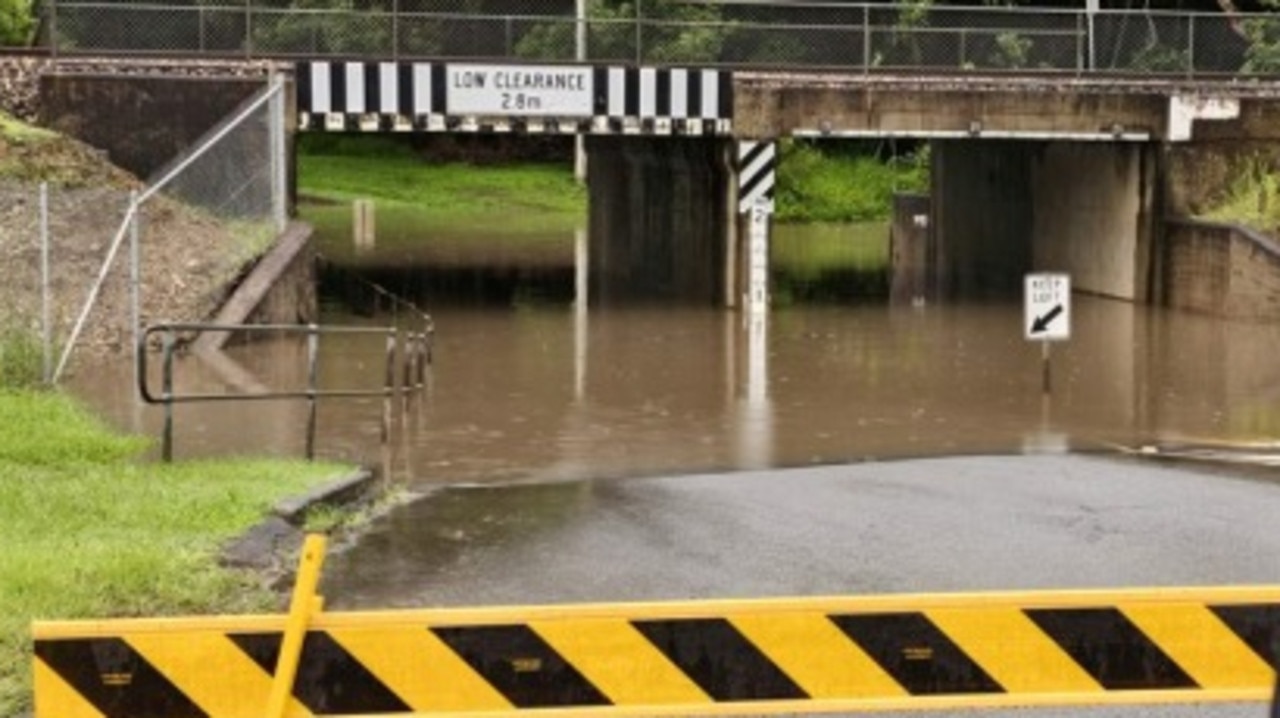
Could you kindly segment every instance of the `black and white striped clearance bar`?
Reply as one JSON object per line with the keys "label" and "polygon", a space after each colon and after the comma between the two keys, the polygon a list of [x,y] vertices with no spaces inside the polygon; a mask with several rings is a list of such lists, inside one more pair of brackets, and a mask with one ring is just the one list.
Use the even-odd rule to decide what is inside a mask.
{"label": "black and white striped clearance bar", "polygon": [[375,62],[302,62],[297,67],[297,99],[301,130],[357,131],[513,131],[618,134],[729,134],[732,129],[732,73],[717,69],[599,66],[511,65],[464,63]]}

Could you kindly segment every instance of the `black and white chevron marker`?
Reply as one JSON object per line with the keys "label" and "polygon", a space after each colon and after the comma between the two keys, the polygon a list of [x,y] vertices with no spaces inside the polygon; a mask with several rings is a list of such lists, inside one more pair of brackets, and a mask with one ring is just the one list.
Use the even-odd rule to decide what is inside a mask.
{"label": "black and white chevron marker", "polygon": [[755,206],[762,203],[765,211],[772,212],[774,207],[774,190],[776,181],[777,143],[773,141],[744,140],[739,142],[737,156],[739,208],[739,213],[747,213]]}
{"label": "black and white chevron marker", "polygon": [[[460,87],[458,76],[463,73],[538,73],[556,69],[545,65],[406,62],[340,61],[300,61],[296,67],[298,117],[301,130],[319,131],[525,132],[536,133],[682,135],[727,135],[732,133],[733,103],[732,71],[719,69],[612,66],[590,66],[576,89],[585,104],[559,114],[545,104],[552,100],[541,91],[506,90],[493,86]],[[474,101],[488,93],[488,111],[475,111]],[[566,65],[571,73],[582,69]]]}

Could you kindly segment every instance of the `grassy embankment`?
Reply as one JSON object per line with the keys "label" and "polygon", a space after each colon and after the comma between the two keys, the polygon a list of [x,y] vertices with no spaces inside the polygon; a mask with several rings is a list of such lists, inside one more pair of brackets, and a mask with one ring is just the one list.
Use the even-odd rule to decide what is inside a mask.
{"label": "grassy embankment", "polygon": [[[220,545],[261,519],[272,502],[307,490],[349,469],[337,465],[296,461],[242,459],[159,465],[138,460],[148,440],[115,434],[63,394],[37,391],[42,361],[38,340],[0,311],[0,548],[0,716],[18,716],[31,708],[32,657],[29,630],[31,620],[250,611],[278,607],[275,595],[255,575],[221,568],[216,560]],[[70,151],[57,151],[59,136],[0,117],[0,157],[0,179],[19,182],[70,177],[82,182],[112,182],[120,172]]]}
{"label": "grassy embankment", "polygon": [[1202,219],[1215,221],[1236,223],[1273,236],[1280,232],[1280,172],[1274,171],[1264,157],[1254,157],[1245,162],[1228,189],[1216,204],[1201,215]]}
{"label": "grassy embankment", "polygon": [[112,433],[68,398],[58,394],[0,389],[0,426],[4,427],[0,450],[0,570],[0,715],[15,715],[29,707],[31,664],[29,624],[32,619],[242,612],[278,607],[274,595],[251,575],[217,566],[219,546],[260,519],[272,501],[301,492],[341,473],[340,466],[275,460],[221,460],[162,465],[135,461],[147,440]]}
{"label": "grassy embankment", "polygon": [[[469,237],[488,234],[527,241],[563,241],[569,230],[585,222],[586,192],[574,183],[567,163],[547,165],[532,164],[478,168],[464,164],[426,164],[407,146],[384,137],[334,138],[309,139],[301,145],[299,157],[300,193],[314,200],[303,207],[303,215],[317,226],[326,253],[337,259],[351,255],[351,200],[368,197],[377,203],[377,233],[379,248],[431,238],[433,242],[467,242]],[[802,231],[776,231],[773,247],[775,281],[781,286],[780,299],[802,298],[826,276],[869,276],[874,283],[888,265],[887,222],[893,192],[923,189],[927,175],[927,162],[908,156],[887,163],[870,156],[830,154],[801,143],[787,143],[780,166],[776,217],[780,224],[824,224]]]}

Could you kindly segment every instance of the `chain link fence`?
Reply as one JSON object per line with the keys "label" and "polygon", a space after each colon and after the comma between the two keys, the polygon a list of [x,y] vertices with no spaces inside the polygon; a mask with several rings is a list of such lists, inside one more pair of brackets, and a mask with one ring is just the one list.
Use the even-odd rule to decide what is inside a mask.
{"label": "chain link fence", "polygon": [[128,179],[121,173],[114,182],[90,183],[78,182],[38,185],[21,182],[0,182],[0,260],[5,268],[5,277],[0,286],[0,386],[28,386],[51,382],[59,351],[66,346],[75,318],[93,276],[106,255],[112,239],[113,221],[103,219],[121,217],[129,203]]}
{"label": "chain link fence", "polygon": [[582,58],[595,62],[683,63],[757,67],[817,67],[848,70],[1027,71],[1142,75],[1261,74],[1280,71],[1280,19],[1272,14],[1236,14],[1106,10],[1092,13],[1049,8],[955,7],[845,3],[676,2],[672,0],[644,0],[616,6],[592,6],[598,14],[576,20],[575,2],[530,0],[374,0],[328,4],[322,0],[301,7],[289,0],[254,0],[178,6],[117,0],[106,2],[51,2],[45,23],[52,48],[59,53],[186,53],[250,57],[353,57],[565,61]]}
{"label": "chain link fence", "polygon": [[[95,263],[78,271],[80,297],[68,306],[76,311],[73,323],[64,312],[55,322],[56,333],[64,338],[50,379],[56,383],[66,369],[74,350],[91,357],[101,349],[118,351],[136,344],[139,326],[161,322],[190,322],[206,320],[225,298],[223,293],[230,282],[270,245],[286,222],[286,160],[284,142],[285,95],[283,81],[276,79],[179,157],[113,205],[81,199],[93,216],[83,218],[83,226],[93,227],[97,236]],[[124,217],[114,222],[103,222],[106,217]]]}

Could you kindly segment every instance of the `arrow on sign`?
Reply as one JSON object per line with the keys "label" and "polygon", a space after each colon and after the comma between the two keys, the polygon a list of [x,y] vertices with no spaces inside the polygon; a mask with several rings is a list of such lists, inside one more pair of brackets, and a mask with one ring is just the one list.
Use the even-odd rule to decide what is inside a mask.
{"label": "arrow on sign", "polygon": [[1033,323],[1031,329],[1032,334],[1040,333],[1046,331],[1054,319],[1063,313],[1063,304],[1056,304],[1049,312],[1042,316],[1036,318]]}

